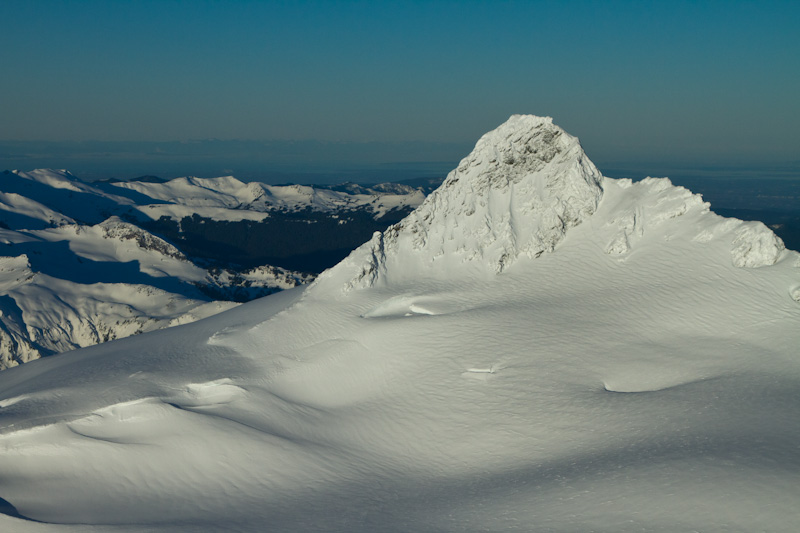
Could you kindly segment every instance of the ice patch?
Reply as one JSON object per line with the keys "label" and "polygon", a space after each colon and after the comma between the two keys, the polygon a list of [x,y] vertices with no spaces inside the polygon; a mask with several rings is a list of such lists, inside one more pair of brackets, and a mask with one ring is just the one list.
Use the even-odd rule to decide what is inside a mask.
{"label": "ice patch", "polygon": [[482,366],[470,367],[460,374],[462,378],[482,381],[486,381],[495,377],[497,372],[500,369],[494,364],[487,366]]}
{"label": "ice patch", "polygon": [[415,304],[411,304],[409,307],[409,311],[413,314],[432,315],[438,314],[420,306]]}
{"label": "ice patch", "polygon": [[491,366],[487,368],[469,368],[465,371],[469,373],[487,374],[491,374],[495,373],[494,367]]}

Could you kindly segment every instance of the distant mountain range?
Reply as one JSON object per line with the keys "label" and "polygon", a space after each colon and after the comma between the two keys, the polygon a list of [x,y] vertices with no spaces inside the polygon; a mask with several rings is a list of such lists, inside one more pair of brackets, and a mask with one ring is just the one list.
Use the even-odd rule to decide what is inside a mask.
{"label": "distant mountain range", "polygon": [[347,184],[325,188],[295,185],[279,186],[242,182],[230,176],[212,179],[182,178],[166,181],[149,175],[129,182],[110,181],[87,184],[64,170],[37,170],[29,172],[7,171],[0,174],[0,243],[5,244],[0,259],[0,369],[44,356],[206,317],[242,302],[313,280],[315,274],[334,264],[377,231],[402,218],[425,199],[425,189],[400,184],[384,184],[371,187]]}

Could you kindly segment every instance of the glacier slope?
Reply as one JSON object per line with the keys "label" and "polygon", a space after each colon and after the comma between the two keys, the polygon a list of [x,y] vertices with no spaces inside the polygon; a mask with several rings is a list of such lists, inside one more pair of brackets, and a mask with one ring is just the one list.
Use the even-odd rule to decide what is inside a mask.
{"label": "glacier slope", "polygon": [[[660,178],[634,183],[600,177],[569,137],[547,119],[516,117],[494,132],[493,148],[509,141],[514,152],[554,149],[552,134],[568,140],[573,153],[513,178],[518,158],[492,170],[498,184],[531,182],[527,190],[553,202],[516,218],[530,198],[511,198],[492,184],[481,193],[504,201],[475,201],[477,217],[449,217],[481,171],[457,170],[416,214],[431,213],[434,223],[414,215],[357,250],[307,288],[292,289],[191,324],[96,346],[0,373],[0,496],[33,521],[0,515],[0,526],[16,531],[444,531],[520,529],[542,531],[794,531],[800,515],[800,429],[795,422],[800,411],[800,304],[794,296],[800,286],[800,254],[783,248],[765,226],[718,217],[700,198]],[[576,177],[592,195],[562,197]],[[494,164],[481,142],[469,159]],[[525,232],[531,216],[539,231]],[[500,223],[498,236],[482,237]]]}

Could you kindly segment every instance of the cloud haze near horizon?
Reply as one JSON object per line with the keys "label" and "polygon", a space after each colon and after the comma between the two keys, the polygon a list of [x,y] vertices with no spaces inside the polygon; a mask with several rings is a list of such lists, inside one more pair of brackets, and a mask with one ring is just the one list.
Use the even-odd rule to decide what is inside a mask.
{"label": "cloud haze near horizon", "polygon": [[[444,172],[468,152],[478,137],[516,113],[548,115],[581,140],[589,156],[602,167],[667,161],[674,166],[782,166],[800,160],[800,69],[794,68],[800,49],[800,4],[793,2],[393,2],[186,2],[8,1],[0,4],[4,73],[0,165],[30,162],[25,168],[77,164],[89,172],[113,174],[113,163],[121,164],[116,174],[215,174],[228,169],[249,175],[367,172],[390,168],[389,175],[415,164],[418,173]],[[210,153],[177,156],[174,146],[191,139],[204,139]],[[169,149],[162,155],[141,143],[162,143]],[[248,139],[269,141],[261,154]],[[299,141],[285,154],[275,149]]]}

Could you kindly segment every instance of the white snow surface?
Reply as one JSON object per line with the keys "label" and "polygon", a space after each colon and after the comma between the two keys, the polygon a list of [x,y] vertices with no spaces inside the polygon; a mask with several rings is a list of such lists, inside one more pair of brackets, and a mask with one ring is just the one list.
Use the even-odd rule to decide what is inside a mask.
{"label": "white snow surface", "polygon": [[80,181],[65,169],[53,170],[55,169],[38,169],[27,172],[21,171],[14,171],[13,173],[20,178],[33,182],[42,184],[55,189],[63,189],[75,192],[83,192],[99,196],[103,194],[93,187]]}
{"label": "white snow surface", "polygon": [[800,515],[800,254],[789,250],[763,225],[719,217],[697,196],[665,179],[617,180],[602,177],[570,136],[545,118],[517,116],[487,136],[416,212],[360,248],[308,287],[287,290],[187,325],[120,340],[37,361],[0,373],[0,496],[33,521],[0,514],[0,529],[21,532],[80,531],[601,531],[796,531]]}

